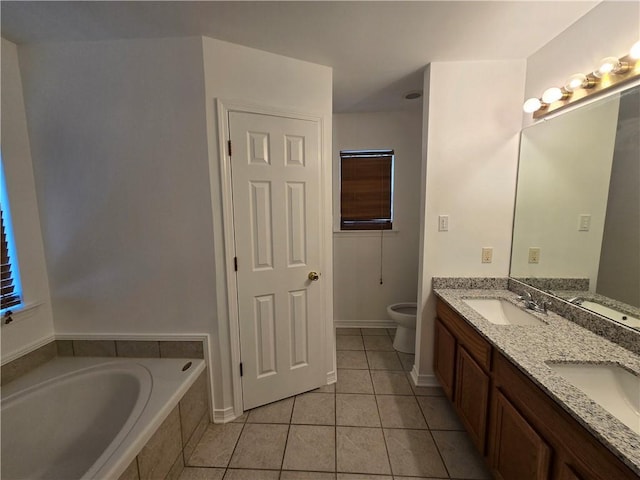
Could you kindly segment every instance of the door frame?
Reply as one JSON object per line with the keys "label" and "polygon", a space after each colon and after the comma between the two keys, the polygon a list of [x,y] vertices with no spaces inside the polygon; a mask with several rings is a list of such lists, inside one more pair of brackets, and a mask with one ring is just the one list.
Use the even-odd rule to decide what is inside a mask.
{"label": "door frame", "polygon": [[[332,174],[330,158],[330,148],[325,147],[326,137],[324,117],[234,100],[216,98],[218,143],[224,248],[224,262],[230,347],[233,408],[234,414],[224,420],[225,422],[243,414],[243,391],[239,367],[241,360],[239,319],[237,299],[237,285],[233,259],[235,250],[235,228],[233,214],[233,204],[231,171],[231,158],[228,154],[228,146],[227,142],[230,137],[228,118],[229,112],[236,112],[269,115],[311,121],[317,125],[318,139],[318,158],[320,162],[320,202],[321,206],[320,221],[320,264],[323,274],[321,316],[325,324],[325,354],[324,363],[327,374],[327,383],[336,382],[336,364],[333,334],[332,227]],[[328,351],[332,352],[332,358],[328,359]],[[330,359],[332,367],[328,367]]]}

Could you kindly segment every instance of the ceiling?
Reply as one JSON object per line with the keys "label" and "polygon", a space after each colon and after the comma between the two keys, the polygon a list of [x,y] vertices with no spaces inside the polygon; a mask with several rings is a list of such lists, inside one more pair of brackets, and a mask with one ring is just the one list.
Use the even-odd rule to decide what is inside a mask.
{"label": "ceiling", "polygon": [[422,102],[403,100],[403,92],[421,88],[423,67],[433,61],[525,59],[594,7],[598,1],[408,1],[355,1],[248,2],[135,1],[117,2],[55,1],[33,2],[3,0],[0,4],[2,37],[17,43],[170,37],[183,36],[206,36],[333,67],[334,77],[334,112],[378,111],[419,107]]}

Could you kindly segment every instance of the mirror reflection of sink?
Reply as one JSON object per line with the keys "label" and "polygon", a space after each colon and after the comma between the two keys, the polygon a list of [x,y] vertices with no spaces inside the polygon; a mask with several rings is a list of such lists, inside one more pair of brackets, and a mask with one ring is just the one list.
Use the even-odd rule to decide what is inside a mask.
{"label": "mirror reflection of sink", "polygon": [[597,403],[636,433],[640,434],[640,377],[616,365],[582,364],[569,364],[547,363],[550,368]]}
{"label": "mirror reflection of sink", "polygon": [[501,299],[468,298],[463,300],[466,304],[475,310],[486,319],[492,323],[499,325],[545,325],[545,322],[530,314],[507,300]]}
{"label": "mirror reflection of sink", "polygon": [[640,319],[636,318],[596,302],[585,300],[578,304],[589,310],[634,328],[640,328]]}

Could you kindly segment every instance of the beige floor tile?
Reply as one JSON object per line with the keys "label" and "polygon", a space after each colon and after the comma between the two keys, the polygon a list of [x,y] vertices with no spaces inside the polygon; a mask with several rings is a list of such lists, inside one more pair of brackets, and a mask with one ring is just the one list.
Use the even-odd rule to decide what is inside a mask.
{"label": "beige floor tile", "polygon": [[361,336],[336,336],[336,350],[364,350],[364,346],[363,341]]}
{"label": "beige floor tile", "polygon": [[394,476],[393,479],[396,480],[446,480],[449,478],[447,477],[442,478],[428,477],[417,477],[413,476],[409,477],[403,476]]}
{"label": "beige floor tile", "polygon": [[178,480],[222,480],[224,476],[225,472],[225,468],[203,468],[185,467],[180,476]]}
{"label": "beige floor tile", "polygon": [[289,423],[290,421],[294,402],[294,398],[290,397],[267,405],[250,410],[247,420],[247,423]]}
{"label": "beige floor tile", "polygon": [[279,469],[281,468],[289,425],[250,424],[245,425],[230,462],[229,466],[233,468],[264,469]]}
{"label": "beige floor tile", "polygon": [[335,427],[325,426],[291,425],[289,432],[282,470],[321,471],[326,471],[330,472],[335,471],[335,457],[336,453],[335,442]]}
{"label": "beige floor tile", "polygon": [[336,334],[337,336],[348,335],[361,335],[361,330],[362,329],[358,328],[342,327],[344,328],[336,328]]}
{"label": "beige floor tile", "polygon": [[337,451],[337,470],[340,472],[352,473],[389,474],[391,473],[382,430],[378,428],[344,427],[336,427]]}
{"label": "beige floor tile", "polygon": [[342,369],[368,369],[367,357],[364,351],[355,351],[339,350],[336,352],[337,360],[337,368]]}
{"label": "beige floor tile", "polygon": [[404,370],[396,352],[376,351],[367,351],[366,354],[370,370],[387,370],[402,371]]}
{"label": "beige floor tile", "polygon": [[336,480],[336,474],[332,472],[317,472],[295,471],[282,471],[281,473],[280,480]]}
{"label": "beige floor tile", "polygon": [[376,394],[414,395],[405,372],[397,372],[389,371],[375,370],[370,372]]}
{"label": "beige floor tile", "polygon": [[356,393],[373,394],[373,385],[372,385],[370,372],[366,370],[340,369],[338,372],[338,379],[336,387],[336,393]]}
{"label": "beige floor tile", "polygon": [[411,371],[413,367],[415,359],[415,355],[401,352],[397,352],[399,358],[404,370],[407,372]]}
{"label": "beige floor tile", "polygon": [[335,425],[335,395],[331,394],[310,392],[296,396],[291,423],[296,424],[321,425]]}
{"label": "beige floor tile", "polygon": [[447,398],[438,396],[428,397],[418,396],[417,400],[422,410],[428,425],[431,430],[465,430],[460,421],[452,406]]}
{"label": "beige floor tile", "polygon": [[392,339],[393,340],[395,336],[396,330],[396,328],[388,328],[387,331],[388,334]]}
{"label": "beige floor tile", "polygon": [[378,336],[364,335],[363,338],[365,350],[382,351],[395,351],[393,347],[392,341],[389,336]]}
{"label": "beige floor tile", "polygon": [[394,480],[392,476],[386,475],[359,474],[343,473],[337,473],[337,480]]}
{"label": "beige floor tile", "polygon": [[335,383],[327,385],[324,385],[312,391],[315,393],[335,393],[335,389],[336,385]]}
{"label": "beige floor tile", "polygon": [[384,429],[384,434],[392,470],[394,475],[434,477],[448,477],[447,473],[431,435],[428,431],[422,430],[388,429]]}
{"label": "beige floor tile", "polygon": [[483,458],[477,451],[465,432],[451,431],[432,431],[433,437],[451,477],[455,478],[474,479],[482,480],[491,479],[491,475],[485,465]]}
{"label": "beige floor tile", "polygon": [[374,395],[350,394],[336,394],[336,421],[337,425],[347,426],[380,427],[381,425],[376,402]]}
{"label": "beige floor tile", "polygon": [[226,467],[228,464],[238,439],[243,428],[243,425],[238,423],[228,423],[226,424],[210,424],[207,428],[193,453],[187,461],[187,466],[214,467]]}
{"label": "beige floor tile", "polygon": [[414,396],[378,395],[376,398],[380,415],[382,426],[386,428],[399,428],[422,429],[427,429],[427,425],[425,421],[419,406]]}
{"label": "beige floor tile", "polygon": [[245,423],[248,417],[249,413],[250,412],[244,412],[243,414],[233,420],[232,421],[232,422],[237,423]]}
{"label": "beige floor tile", "polygon": [[371,327],[373,328],[362,328],[361,331],[363,335],[378,336],[384,336],[388,335],[387,329],[383,328],[377,328]]}
{"label": "beige floor tile", "polygon": [[262,470],[240,469],[228,469],[224,477],[224,480],[279,480],[280,471],[276,470]]}

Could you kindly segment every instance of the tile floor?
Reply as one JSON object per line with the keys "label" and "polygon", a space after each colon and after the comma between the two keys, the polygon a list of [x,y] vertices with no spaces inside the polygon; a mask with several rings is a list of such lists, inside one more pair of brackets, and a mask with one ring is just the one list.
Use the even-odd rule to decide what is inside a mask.
{"label": "tile floor", "polygon": [[210,424],[188,462],[179,480],[330,480],[487,479],[491,478],[481,458],[474,449],[451,407],[439,388],[414,387],[407,375],[413,364],[413,356],[395,352],[392,345],[393,330],[341,328],[336,331],[338,380],[335,384],[248,411],[231,424]]}

